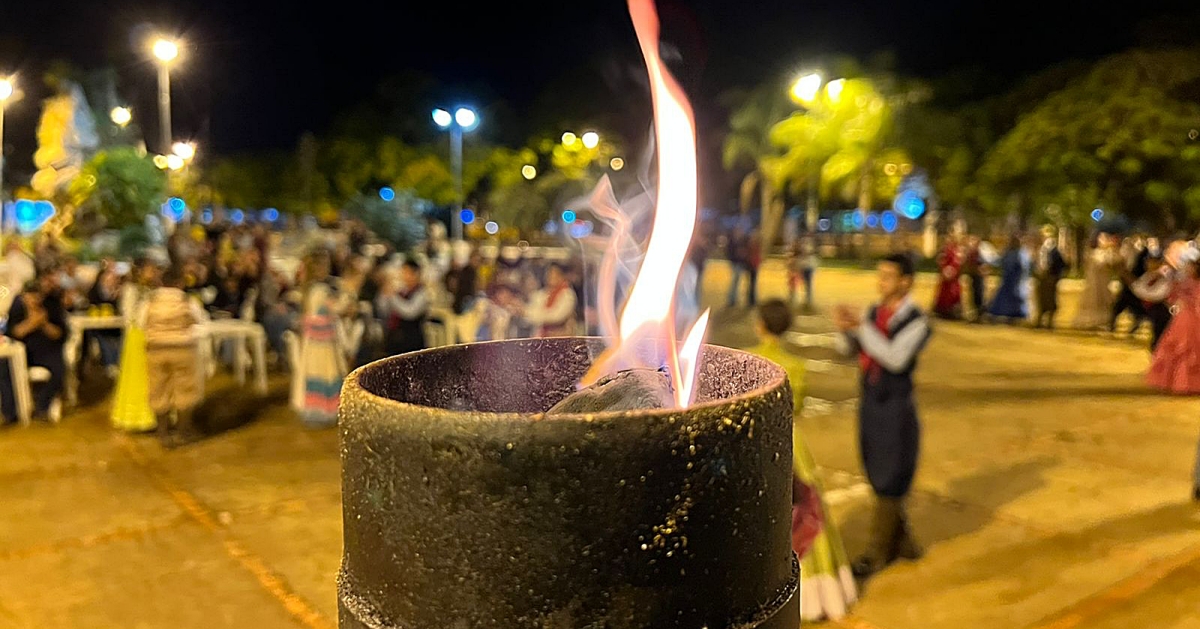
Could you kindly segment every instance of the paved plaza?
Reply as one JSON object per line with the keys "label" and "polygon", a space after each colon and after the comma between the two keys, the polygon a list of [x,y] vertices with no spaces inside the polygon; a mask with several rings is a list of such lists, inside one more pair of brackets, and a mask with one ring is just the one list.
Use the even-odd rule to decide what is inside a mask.
{"label": "paved plaza", "polygon": [[[924,560],[890,567],[870,582],[852,616],[833,626],[873,629],[903,629],[1200,627],[1200,506],[1189,502],[1191,467],[1200,430],[1200,403],[1149,392],[1141,383],[1149,359],[1144,340],[939,322],[917,376],[925,439],[911,508],[916,531],[929,548]],[[95,391],[60,425],[0,430],[0,629],[117,628],[123,629],[324,628],[336,627],[334,580],[341,551],[340,484],[335,430],[306,431],[285,407],[286,381],[276,379],[269,399],[256,400],[218,381],[205,408],[213,436],[185,448],[165,452],[153,438],[118,435],[108,428],[104,391]],[[812,360],[808,407],[800,424],[826,480],[826,494],[852,555],[865,545],[869,496],[858,462],[854,420],[855,370],[812,340],[834,328],[819,314],[799,318],[795,339]],[[875,291],[870,272],[824,269],[817,274],[818,305],[825,307],[842,300],[865,306]],[[738,346],[754,343],[749,310],[716,310],[713,341]],[[706,301],[723,302],[729,271],[716,261],[706,273]],[[771,260],[762,274],[763,295],[783,294],[782,266]],[[1069,321],[1076,292],[1066,285],[1061,321]],[[933,278],[921,276],[917,298],[929,304]]]}

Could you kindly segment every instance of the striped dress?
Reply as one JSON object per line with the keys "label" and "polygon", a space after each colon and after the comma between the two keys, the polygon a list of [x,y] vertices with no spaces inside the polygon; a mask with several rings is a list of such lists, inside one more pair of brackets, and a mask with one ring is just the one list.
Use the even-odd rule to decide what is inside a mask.
{"label": "striped dress", "polygon": [[347,372],[344,356],[339,350],[337,319],[330,311],[326,305],[322,305],[315,314],[305,315],[302,321],[303,344],[302,349],[302,363],[305,391],[302,419],[307,424],[314,427],[330,426],[336,423],[336,416],[342,383]]}

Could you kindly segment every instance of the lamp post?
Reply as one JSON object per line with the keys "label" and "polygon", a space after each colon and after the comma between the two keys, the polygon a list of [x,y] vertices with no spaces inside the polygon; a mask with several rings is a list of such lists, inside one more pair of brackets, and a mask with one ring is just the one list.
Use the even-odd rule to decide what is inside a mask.
{"label": "lamp post", "polygon": [[463,203],[462,158],[462,152],[463,132],[475,129],[479,123],[479,118],[475,111],[466,107],[459,107],[452,113],[444,109],[434,109],[432,113],[433,120],[438,127],[450,131],[450,160],[455,182],[455,199],[451,219],[452,233],[455,240],[463,240],[463,224],[461,215]]}
{"label": "lamp post", "polygon": [[158,63],[158,98],[160,125],[160,149],[164,154],[170,152],[171,144],[170,78],[169,65],[178,57],[178,44],[170,39],[158,38],[152,43],[152,52]]}
{"label": "lamp post", "polygon": [[11,78],[0,78],[0,235],[4,234],[3,213],[4,205],[3,182],[4,155],[3,150],[3,142],[4,112],[7,101],[14,94],[14,87]]}

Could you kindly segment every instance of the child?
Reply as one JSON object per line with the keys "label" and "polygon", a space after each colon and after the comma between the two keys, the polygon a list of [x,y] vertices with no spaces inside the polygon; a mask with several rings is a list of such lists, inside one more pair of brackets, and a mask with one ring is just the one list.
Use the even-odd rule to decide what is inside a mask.
{"label": "child", "polygon": [[862,371],[859,422],[860,452],[868,478],[876,496],[870,542],[867,551],[852,563],[854,574],[861,578],[870,576],[897,558],[916,559],[923,553],[912,537],[903,502],[910,490],[917,463],[920,430],[913,394],[913,375],[918,355],[932,334],[927,319],[910,297],[914,273],[913,260],[904,254],[894,254],[883,259],[878,265],[878,288],[881,300],[862,318],[843,305],[835,310],[835,323],[842,332],[846,354],[857,353]]}
{"label": "child", "polygon": [[163,286],[151,292],[139,318],[145,335],[147,370],[151,408],[157,417],[158,425],[166,448],[181,445],[194,437],[190,413],[200,400],[201,392],[200,372],[198,365],[200,358],[193,327],[205,319],[202,308],[182,290],[183,278],[179,270],[171,269],[164,275]]}
{"label": "child", "polygon": [[342,382],[348,372],[345,356],[342,351],[341,326],[335,310],[335,303],[326,284],[316,283],[311,286],[305,299],[304,314],[302,321],[302,345],[301,364],[292,377],[303,377],[305,394],[302,418],[306,426],[313,428],[327,427],[335,424]]}
{"label": "child", "polygon": [[[793,480],[793,547],[800,559],[802,580],[801,587],[803,620],[839,619],[846,614],[848,606],[856,602],[857,594],[848,559],[838,530],[820,496],[821,488],[814,461],[798,426],[794,429]],[[791,315],[788,307],[782,300],[772,299],[759,306],[756,329],[760,343],[752,352],[776,363],[785,369],[792,387],[795,412],[800,413],[805,393],[805,361],[784,349],[780,336],[790,327]]]}

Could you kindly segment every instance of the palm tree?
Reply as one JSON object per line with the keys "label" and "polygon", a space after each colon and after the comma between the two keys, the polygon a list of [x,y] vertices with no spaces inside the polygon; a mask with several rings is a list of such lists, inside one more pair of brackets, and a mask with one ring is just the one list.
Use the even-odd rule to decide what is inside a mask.
{"label": "palm tree", "polygon": [[779,150],[770,142],[769,133],[771,128],[793,110],[783,89],[772,81],[752,90],[731,93],[725,97],[725,103],[731,107],[730,130],[723,145],[723,162],[727,170],[747,170],[740,187],[739,206],[742,212],[749,212],[755,189],[760,191],[762,214],[762,240],[764,248],[769,248],[775,237],[782,212],[782,201],[771,159],[778,156]]}

